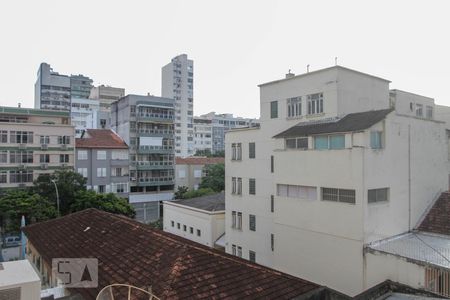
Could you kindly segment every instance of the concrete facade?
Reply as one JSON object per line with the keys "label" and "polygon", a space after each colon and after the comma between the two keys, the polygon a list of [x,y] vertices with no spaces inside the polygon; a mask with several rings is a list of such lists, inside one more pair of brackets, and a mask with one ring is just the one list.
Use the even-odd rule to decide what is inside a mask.
{"label": "concrete facade", "polygon": [[[406,112],[410,105],[403,102],[410,98],[396,91],[389,91],[389,81],[343,67],[337,66],[297,76],[290,74],[284,79],[260,85],[260,128],[230,130],[226,135],[226,252],[233,253],[232,245],[240,247],[244,258],[249,258],[250,251],[256,254],[256,262],[327,286],[353,296],[370,287],[374,283],[365,276],[368,267],[364,261],[364,244],[411,230],[436,196],[448,188],[448,148],[444,122]],[[363,130],[328,133],[340,136],[343,144],[337,149],[319,150],[315,145],[316,135],[299,136],[307,145],[301,149],[289,149],[286,139],[272,137],[299,123],[305,124],[332,123],[351,113],[387,109],[395,109],[382,120]],[[330,189],[334,192],[352,194],[352,203],[325,200]],[[369,203],[369,190],[387,190],[386,201]],[[380,147],[373,148],[372,135],[375,131],[381,135]],[[429,98],[419,97],[414,99],[414,110],[417,103],[430,103]],[[235,213],[241,214],[240,226],[236,226],[232,218]],[[287,196],[287,189],[292,186],[300,195]],[[256,219],[256,230],[249,230],[250,218]],[[254,154],[250,155],[250,143],[254,143]],[[233,187],[234,181],[242,183],[240,188]]]}
{"label": "concrete facade", "polygon": [[0,189],[5,188],[12,188],[32,186],[33,180],[37,179],[40,174],[48,174],[62,168],[73,168],[74,164],[74,128],[70,123],[70,119],[69,112],[7,107],[0,107]]}
{"label": "concrete facade", "polygon": [[181,157],[186,157],[194,154],[193,108],[194,104],[193,95],[194,76],[193,61],[189,59],[186,54],[182,54],[172,59],[171,62],[162,68],[162,97],[173,99],[175,100],[175,155]]}
{"label": "concrete facade", "polygon": [[71,120],[72,124],[75,128],[75,133],[78,138],[86,129],[94,129],[98,128],[99,118],[99,102],[96,100],[87,99],[79,98],[72,98],[71,103]]}
{"label": "concrete facade", "polygon": [[37,75],[37,80],[35,84],[35,108],[40,109],[61,110],[66,111],[70,111],[71,92],[70,77],[66,75],[62,75],[53,71],[49,64],[45,63],[41,63]]}

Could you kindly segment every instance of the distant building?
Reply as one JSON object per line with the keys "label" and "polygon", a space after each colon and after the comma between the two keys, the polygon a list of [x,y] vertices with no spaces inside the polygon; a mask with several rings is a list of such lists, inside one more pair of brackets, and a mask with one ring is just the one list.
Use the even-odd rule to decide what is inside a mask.
{"label": "distant building", "polygon": [[88,99],[92,88],[93,88],[93,80],[86,76],[79,74],[81,75],[71,75],[70,78],[71,94],[71,98],[75,98]]}
{"label": "distant building", "polygon": [[183,157],[194,155],[194,140],[193,117],[193,107],[194,103],[193,96],[194,76],[193,61],[189,59],[185,53],[172,59],[171,62],[162,68],[162,97],[173,99],[175,100],[175,152],[176,156]]}
{"label": "distant building", "polygon": [[174,100],[170,99],[152,96],[127,95],[116,102],[112,103],[111,112],[111,128],[121,136],[129,147],[130,155],[130,182],[129,201],[136,210],[138,220],[147,222],[157,220],[161,215],[160,201],[171,200],[173,196],[175,180],[174,171]]}
{"label": "distant building", "polygon": [[204,170],[204,166],[209,165],[223,163],[225,161],[223,157],[192,157],[182,158],[178,157],[176,160],[175,173],[176,177],[175,182],[176,188],[183,186],[187,187],[191,190],[196,190],[201,182],[202,178],[205,174]]}
{"label": "distant building", "polygon": [[18,260],[20,261],[0,262],[0,299],[11,300],[41,300],[41,278],[28,260]]}
{"label": "distant building", "polygon": [[109,129],[88,129],[83,133],[81,137],[76,139],[76,162],[75,167],[77,172],[87,179],[87,188],[94,190],[99,193],[115,193],[122,197],[128,198],[129,186],[129,154],[128,145],[113,131]]}
{"label": "distant building", "polygon": [[164,219],[163,230],[210,247],[224,249],[225,245],[216,246],[215,243],[225,232],[225,197],[223,193],[182,200],[168,201],[164,201]]}
{"label": "distant building", "polygon": [[120,88],[102,85],[99,86],[95,87],[94,86],[91,90],[89,98],[91,99],[98,100],[100,103],[100,110],[110,112],[112,103],[119,100],[121,98],[125,96],[125,90],[124,88]]}
{"label": "distant building", "polygon": [[73,126],[75,126],[75,133],[78,138],[85,130],[90,129],[94,129],[99,128],[99,103],[97,100],[93,100],[85,98],[71,98],[71,121]]}
{"label": "distant building", "polygon": [[235,117],[231,114],[216,114],[214,111],[194,118],[194,137],[195,151],[202,150],[209,150],[214,154],[225,151],[225,134],[228,130],[236,128],[255,127],[260,126],[256,119]]}
{"label": "distant building", "polygon": [[31,186],[33,182],[41,174],[45,174],[52,173],[56,170],[66,167],[73,168],[74,164],[74,128],[70,123],[70,117],[69,112],[22,108],[6,107],[0,107],[0,188],[13,188]]}
{"label": "distant building", "polygon": [[61,110],[66,111],[70,111],[71,91],[71,81],[69,76],[60,74],[53,71],[49,64],[45,63],[41,63],[37,75],[37,80],[35,84],[35,108],[38,109]]}

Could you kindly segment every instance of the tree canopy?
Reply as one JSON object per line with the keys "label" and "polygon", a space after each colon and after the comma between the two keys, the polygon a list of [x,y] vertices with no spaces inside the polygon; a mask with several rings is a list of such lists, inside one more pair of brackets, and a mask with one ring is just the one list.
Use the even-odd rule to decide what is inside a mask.
{"label": "tree canopy", "polygon": [[75,201],[71,204],[70,209],[71,212],[79,211],[90,208],[96,208],[108,212],[117,214],[121,214],[132,218],[135,216],[135,212],[132,206],[128,203],[126,199],[119,197],[113,193],[103,194],[99,194],[94,191],[90,190],[84,190],[76,193],[75,197]]}
{"label": "tree canopy", "polygon": [[207,175],[203,177],[201,182],[199,186],[199,188],[209,188],[215,191],[216,192],[220,192],[224,190],[225,188],[225,168],[224,164],[215,164],[211,165],[208,165],[203,168]]}

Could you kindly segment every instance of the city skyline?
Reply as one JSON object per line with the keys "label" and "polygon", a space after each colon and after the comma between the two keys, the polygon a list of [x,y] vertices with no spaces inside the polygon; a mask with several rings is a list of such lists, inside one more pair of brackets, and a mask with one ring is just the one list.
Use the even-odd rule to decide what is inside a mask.
{"label": "city skyline", "polygon": [[[82,74],[93,79],[95,85],[103,84],[125,88],[128,93],[161,96],[161,68],[173,57],[185,53],[195,62],[195,116],[213,111],[254,118],[259,116],[259,93],[258,84],[283,78],[290,68],[296,74],[304,73],[309,63],[311,71],[334,65],[336,56],[340,65],[385,78],[395,83],[391,87],[434,98],[437,104],[450,104],[449,96],[445,86],[449,79],[450,62],[447,58],[450,48],[449,44],[444,38],[450,21],[445,16],[447,4],[443,1],[437,1],[430,5],[408,1],[367,3],[349,1],[344,4],[327,1],[308,3],[285,2],[276,5],[268,1],[231,2],[221,3],[169,1],[161,4],[136,3],[131,6],[112,1],[65,3],[54,1],[25,2],[29,9],[23,10],[24,3],[2,3],[0,23],[2,28],[16,28],[4,33],[0,61],[4,71],[0,74],[3,92],[0,98],[0,105],[33,107],[33,88],[39,64],[45,61],[62,74]],[[433,54],[421,60],[417,59],[432,46]],[[401,22],[395,21],[399,15],[403,16]],[[408,14],[404,13],[404,7],[408,7]]]}

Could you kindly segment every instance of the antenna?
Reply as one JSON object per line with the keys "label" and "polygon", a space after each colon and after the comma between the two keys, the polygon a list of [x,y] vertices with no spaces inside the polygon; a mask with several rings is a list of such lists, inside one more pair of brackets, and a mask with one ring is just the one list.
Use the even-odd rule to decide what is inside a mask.
{"label": "antenna", "polygon": [[338,57],[335,57],[335,66],[337,66],[337,63]]}
{"label": "antenna", "polygon": [[310,65],[308,63],[307,68],[307,73],[309,73],[309,69]]}

